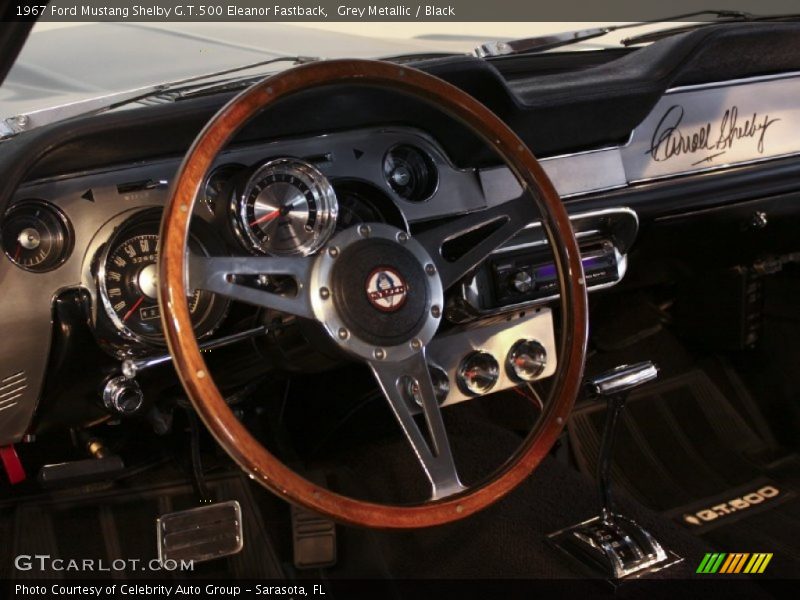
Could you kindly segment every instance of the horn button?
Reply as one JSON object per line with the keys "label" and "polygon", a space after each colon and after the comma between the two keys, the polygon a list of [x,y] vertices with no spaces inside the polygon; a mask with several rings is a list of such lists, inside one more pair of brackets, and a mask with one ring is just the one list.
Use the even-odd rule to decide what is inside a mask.
{"label": "horn button", "polygon": [[406,342],[419,332],[427,320],[431,302],[430,291],[423,266],[411,251],[391,240],[377,238],[358,241],[346,247],[336,261],[331,274],[332,293],[334,305],[340,318],[353,334],[366,342],[378,346],[394,346]]}

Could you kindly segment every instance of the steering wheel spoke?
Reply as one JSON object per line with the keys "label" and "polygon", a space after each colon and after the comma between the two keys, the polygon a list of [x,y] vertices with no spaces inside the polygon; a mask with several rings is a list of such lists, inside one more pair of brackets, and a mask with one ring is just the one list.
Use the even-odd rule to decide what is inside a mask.
{"label": "steering wheel spoke", "polygon": [[[211,257],[188,253],[188,288],[193,289],[201,289],[254,305],[284,312],[305,318],[313,318],[313,313],[306,285],[309,280],[313,262],[310,258],[235,256]],[[288,275],[294,279],[296,286],[296,293],[292,295],[281,294],[252,284],[259,276]]]}
{"label": "steering wheel spoke", "polygon": [[[467,489],[460,482],[453,458],[448,436],[434,389],[423,350],[403,360],[386,362],[382,361],[373,361],[369,364],[401,428],[432,487],[431,499],[439,499],[459,493]],[[421,407],[428,436],[426,436],[414,417],[412,409],[414,405]]]}
{"label": "steering wheel spoke", "polygon": [[[448,222],[425,231],[415,236],[434,259],[445,290],[450,287],[470,272],[490,254],[528,225],[540,218],[530,192],[525,191],[518,197],[487,209],[466,214]],[[448,245],[457,248],[459,239],[469,239],[461,245],[469,248],[463,252],[454,254],[448,250]]]}

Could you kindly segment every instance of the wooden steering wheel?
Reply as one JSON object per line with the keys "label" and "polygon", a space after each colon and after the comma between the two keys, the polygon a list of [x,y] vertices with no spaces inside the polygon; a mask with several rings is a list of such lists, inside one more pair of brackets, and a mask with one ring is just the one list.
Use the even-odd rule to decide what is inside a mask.
{"label": "wooden steering wheel", "polygon": [[[249,476],[284,499],[344,523],[379,528],[417,528],[453,522],[486,508],[525,480],[550,450],[566,422],[582,380],[588,330],[587,300],[579,249],[567,214],[550,180],[526,145],[492,112],[468,94],[438,78],[408,67],[380,61],[338,60],[306,64],[268,78],[237,96],[217,113],[198,136],[179,169],[162,218],[159,290],[163,327],[177,373],[197,412],[218,442]],[[425,101],[466,126],[506,163],[524,190],[519,197],[490,208],[458,216],[415,236],[383,224],[358,225],[339,233],[314,255],[306,257],[202,257],[187,253],[187,239],[193,207],[207,173],[218,154],[250,118],[280,100],[312,88],[345,84],[382,88]],[[194,336],[187,300],[187,289],[205,289],[238,300],[317,321],[343,351],[369,365],[432,487],[431,500],[411,506],[378,504],[340,495],[306,480],[277,459],[250,434],[226,404],[205,363]],[[561,323],[556,370],[541,418],[513,456],[488,479],[470,488],[461,485],[426,363],[426,348],[441,322],[445,291],[477,267],[489,254],[531,222],[540,219],[552,249],[560,287]],[[408,285],[403,309],[376,325],[360,323],[358,295],[364,295],[364,269],[375,269],[377,260],[398,272]],[[279,274],[295,278],[297,295],[287,296],[238,284],[236,275]],[[444,259],[441,250],[443,242],[487,225],[487,235],[454,261]],[[421,406],[429,438],[424,435],[405,400],[409,384]]]}

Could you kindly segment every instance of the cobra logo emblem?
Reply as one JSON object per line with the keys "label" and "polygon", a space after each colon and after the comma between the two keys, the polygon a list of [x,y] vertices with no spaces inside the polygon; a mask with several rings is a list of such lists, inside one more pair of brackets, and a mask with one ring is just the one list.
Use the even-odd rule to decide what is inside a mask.
{"label": "cobra logo emblem", "polygon": [[379,267],[371,272],[367,280],[366,287],[367,298],[374,307],[385,312],[393,312],[400,309],[404,304],[406,300],[408,292],[408,287],[405,281],[397,271],[388,267]]}

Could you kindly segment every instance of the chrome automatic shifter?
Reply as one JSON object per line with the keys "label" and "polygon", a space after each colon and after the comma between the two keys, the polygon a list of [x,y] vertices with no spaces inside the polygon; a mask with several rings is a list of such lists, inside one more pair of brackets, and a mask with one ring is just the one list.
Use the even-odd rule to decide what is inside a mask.
{"label": "chrome automatic shifter", "polygon": [[608,407],[597,466],[597,474],[601,507],[599,516],[549,535],[549,539],[553,544],[591,570],[615,579],[640,576],[676,564],[681,559],[661,546],[650,533],[633,521],[615,512],[611,491],[611,465],[617,425],[629,393],[640,385],[653,380],[658,376],[658,368],[650,361],[620,366],[589,381],[588,388],[591,394],[599,398],[606,398]]}

